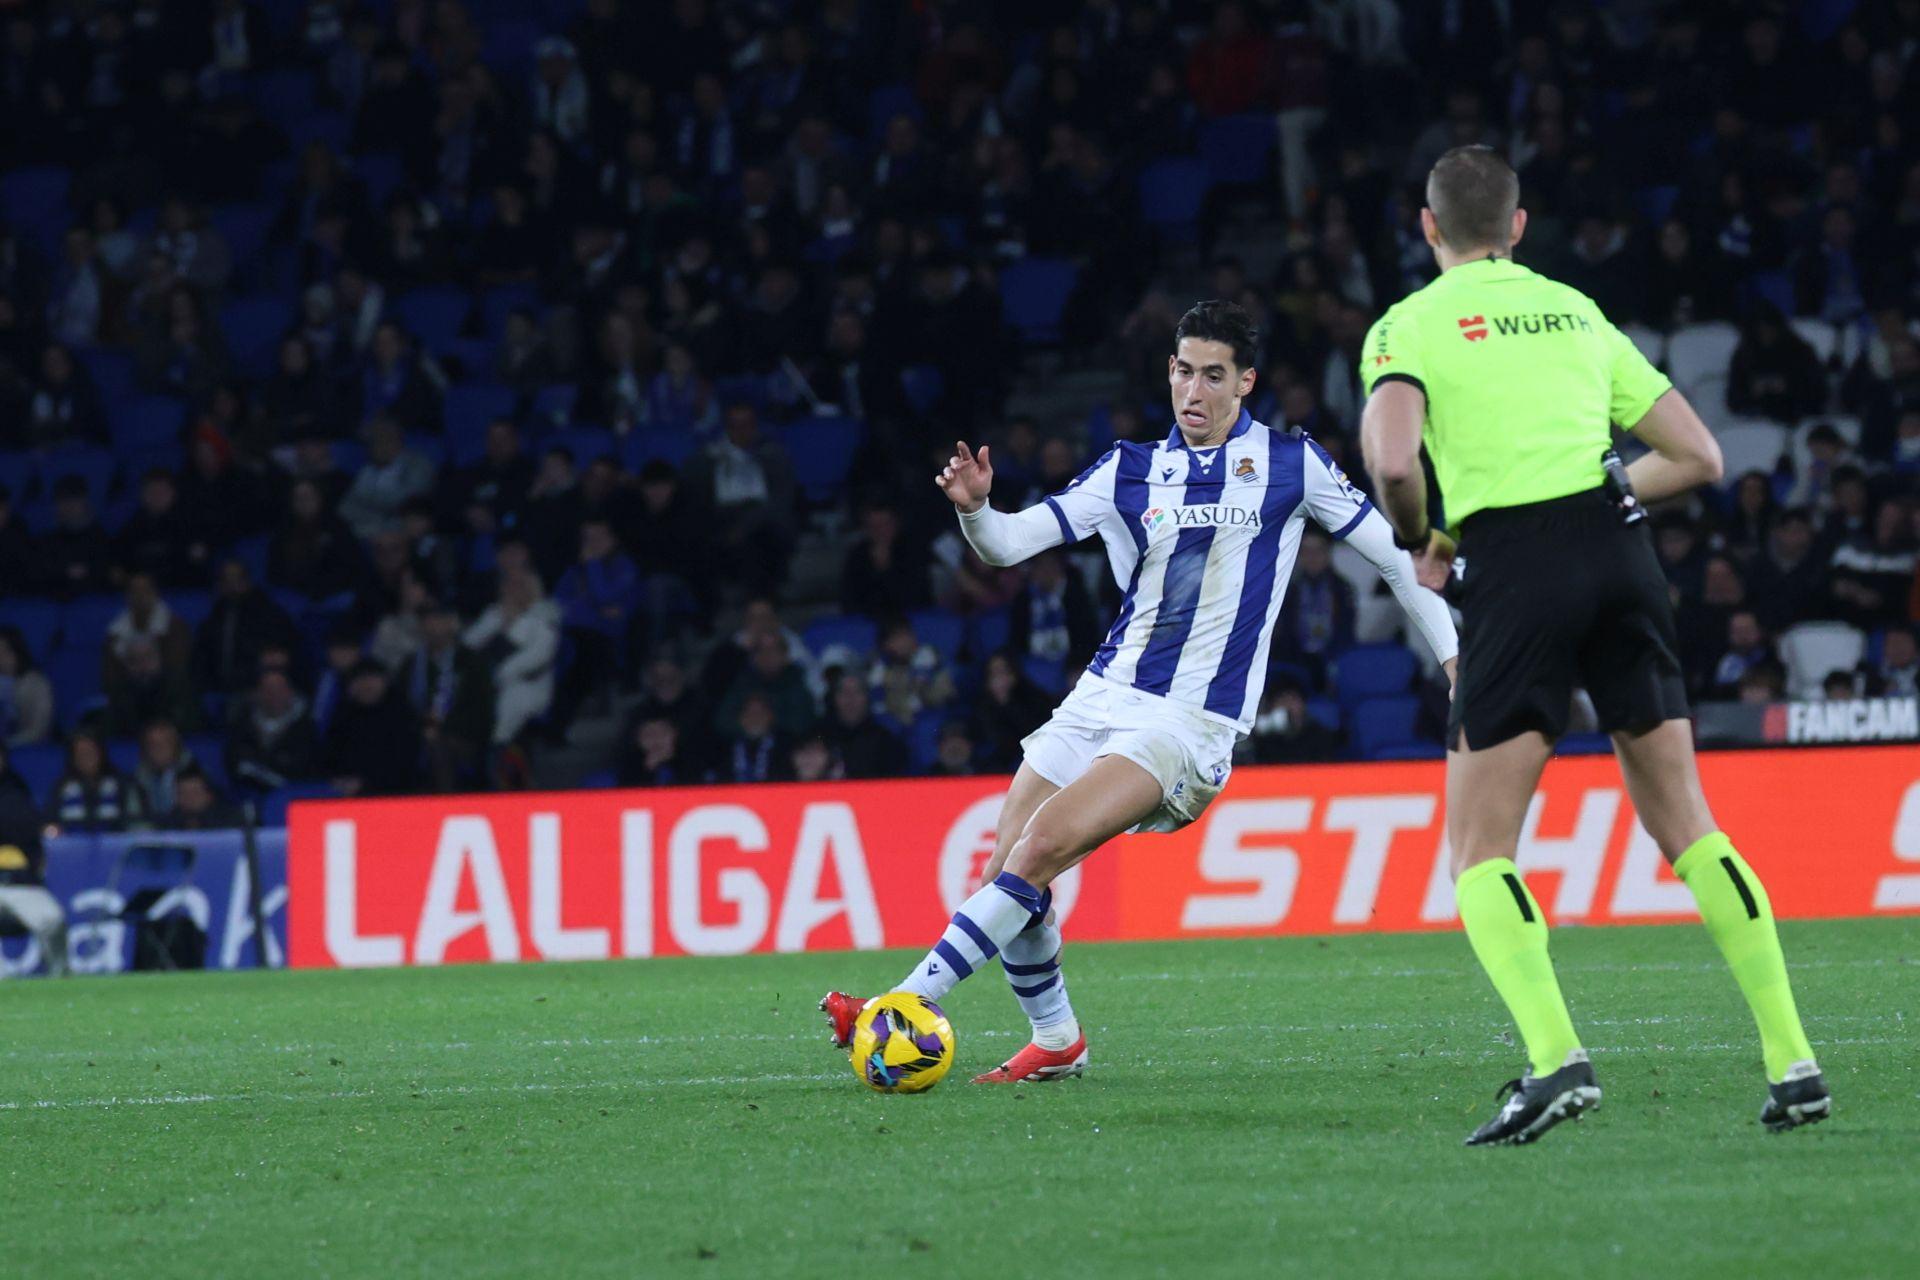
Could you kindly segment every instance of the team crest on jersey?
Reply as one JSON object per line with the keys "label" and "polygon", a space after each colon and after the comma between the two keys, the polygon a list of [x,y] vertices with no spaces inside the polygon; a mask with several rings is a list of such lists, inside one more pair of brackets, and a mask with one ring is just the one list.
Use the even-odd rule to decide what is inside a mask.
{"label": "team crest on jersey", "polygon": [[1258,482],[1259,476],[1252,457],[1242,457],[1235,465],[1233,474],[1244,482],[1249,483]]}

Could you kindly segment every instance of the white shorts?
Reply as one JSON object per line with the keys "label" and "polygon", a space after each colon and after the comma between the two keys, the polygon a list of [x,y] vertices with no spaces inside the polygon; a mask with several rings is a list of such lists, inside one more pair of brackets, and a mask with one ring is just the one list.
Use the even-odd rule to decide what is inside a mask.
{"label": "white shorts", "polygon": [[1232,769],[1232,753],[1241,735],[1237,729],[1177,703],[1085,674],[1045,724],[1022,741],[1025,760],[1044,779],[1063,789],[1081,777],[1098,757],[1117,754],[1140,765],[1161,785],[1162,807],[1140,822],[1133,831],[1164,832],[1176,830],[1194,821],[1225,786]]}

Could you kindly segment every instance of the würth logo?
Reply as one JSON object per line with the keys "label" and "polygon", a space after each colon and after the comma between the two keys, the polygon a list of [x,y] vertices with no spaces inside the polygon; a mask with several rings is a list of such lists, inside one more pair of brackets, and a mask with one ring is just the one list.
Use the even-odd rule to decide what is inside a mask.
{"label": "w\u00fcrth logo", "polygon": [[1469,317],[1461,318],[1458,322],[1464,338],[1469,341],[1482,341],[1489,335],[1485,315],[1476,315]]}

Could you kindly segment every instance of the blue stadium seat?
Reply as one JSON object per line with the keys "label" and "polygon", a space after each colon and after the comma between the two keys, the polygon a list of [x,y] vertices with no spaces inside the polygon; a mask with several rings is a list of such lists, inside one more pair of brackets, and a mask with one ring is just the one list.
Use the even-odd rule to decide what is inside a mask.
{"label": "blue stadium seat", "polygon": [[1023,259],[1001,268],[999,280],[1004,321],[1029,341],[1051,343],[1059,341],[1062,312],[1077,283],[1079,267],[1065,259],[1040,257]]}
{"label": "blue stadium seat", "polygon": [[1744,287],[1753,300],[1770,303],[1786,316],[1793,316],[1797,311],[1793,277],[1788,271],[1757,272],[1748,277]]}
{"label": "blue stadium seat", "polygon": [[1313,720],[1331,730],[1339,731],[1341,727],[1341,708],[1338,702],[1330,698],[1309,698],[1306,703],[1306,714]]}
{"label": "blue stadium seat", "polygon": [[933,608],[913,611],[909,616],[909,621],[918,639],[933,648],[950,664],[958,661],[966,637],[967,625],[965,619],[944,609]]}
{"label": "blue stadium seat", "polygon": [[1419,699],[1409,695],[1387,697],[1375,697],[1362,700],[1352,710],[1351,741],[1355,750],[1362,758],[1377,759],[1382,750],[1404,746],[1416,740],[1415,723],[1419,710]]}
{"label": "blue stadium seat", "polygon": [[298,69],[261,72],[253,76],[246,90],[246,95],[268,120],[285,127],[311,112],[314,98],[315,78],[311,70]]}
{"label": "blue stadium seat", "polygon": [[64,167],[39,166],[15,169],[0,177],[0,216],[23,232],[37,236],[40,250],[49,258],[57,260],[66,228],[73,218],[68,204],[72,173]]}
{"label": "blue stadium seat", "polygon": [[33,455],[25,453],[6,452],[0,454],[0,488],[4,488],[17,512],[27,498],[36,474],[36,460]]}
{"label": "blue stadium seat", "polygon": [[110,407],[135,394],[135,362],[131,352],[102,347],[82,349],[74,354],[91,378],[102,403]]}
{"label": "blue stadium seat", "polygon": [[321,142],[337,156],[348,149],[351,139],[351,121],[345,113],[334,111],[309,111],[285,125],[290,145],[298,151],[315,142]]}
{"label": "blue stadium seat", "polygon": [[239,560],[247,569],[251,580],[257,585],[265,583],[270,555],[270,535],[258,534],[240,539],[227,549],[222,557]]}
{"label": "blue stadium seat", "polygon": [[101,705],[100,651],[97,645],[93,648],[62,647],[45,658],[43,667],[54,690],[56,715],[62,729],[71,730],[87,715]]}
{"label": "blue stadium seat", "polygon": [[1140,211],[1146,221],[1169,235],[1189,236],[1193,234],[1210,185],[1209,172],[1202,159],[1181,157],[1155,161],[1144,168],[1139,179]]}
{"label": "blue stadium seat", "polygon": [[174,397],[161,395],[139,395],[112,403],[109,412],[110,434],[118,451],[125,453],[177,448],[187,420],[187,407],[184,401]]}
{"label": "blue stadium seat", "polygon": [[545,387],[535,394],[530,409],[530,416],[536,424],[560,427],[568,424],[572,421],[579,394],[578,384],[572,383],[561,383]]}
{"label": "blue stadium seat", "polygon": [[1001,608],[974,615],[970,622],[969,647],[975,661],[982,661],[988,656],[1005,648],[1009,642],[1011,631],[1011,609]]}
{"label": "blue stadium seat", "polygon": [[939,737],[949,718],[945,712],[929,709],[916,715],[908,731],[908,739],[910,766],[913,773],[920,774],[929,772],[937,757]]}
{"label": "blue stadium seat", "polygon": [[405,166],[399,154],[374,152],[358,154],[352,158],[351,169],[364,185],[370,206],[375,209],[383,208],[389,195],[405,181]]}
{"label": "blue stadium seat", "polygon": [[835,647],[843,647],[862,657],[873,654],[878,642],[877,628],[872,619],[862,616],[829,615],[817,618],[802,631],[802,641],[813,655],[818,657]]}
{"label": "blue stadium seat", "polygon": [[511,419],[515,416],[516,398],[513,392],[503,387],[480,385],[456,385],[450,388],[444,401],[443,418],[446,439],[453,457],[459,465],[469,465],[482,455],[487,427],[494,419],[503,417]]}
{"label": "blue stadium seat", "polygon": [[485,27],[482,60],[517,88],[533,64],[533,46],[545,33],[545,23],[529,20],[500,20]]}
{"label": "blue stadium seat", "polygon": [[1203,122],[1198,129],[1198,150],[1212,182],[1216,184],[1250,185],[1270,182],[1273,176],[1272,156],[1276,141],[1276,126],[1272,114],[1253,113],[1226,117]]}
{"label": "blue stadium seat", "polygon": [[918,122],[924,117],[913,88],[909,83],[880,86],[870,93],[868,107],[870,133],[875,140],[882,139],[892,119],[903,114]]}
{"label": "blue stadium seat", "polygon": [[1339,701],[1348,709],[1365,699],[1403,694],[1412,686],[1418,665],[1411,651],[1396,643],[1357,645],[1340,656],[1336,663],[1333,681]]}
{"label": "blue stadium seat", "polygon": [[294,301],[290,296],[261,295],[232,300],[220,309],[219,320],[235,370],[250,379],[267,379],[276,369],[280,341],[293,326],[296,318]]}
{"label": "blue stadium seat", "polygon": [[690,429],[653,427],[633,432],[626,438],[623,448],[624,465],[628,471],[636,472],[647,462],[658,459],[666,461],[678,468],[682,467],[699,446],[699,442]]}
{"label": "blue stadium seat", "polygon": [[79,649],[92,653],[96,658],[108,627],[126,607],[123,597],[109,593],[94,593],[75,597],[61,605],[62,648]]}
{"label": "blue stadium seat", "polygon": [[213,596],[211,591],[203,589],[181,589],[164,592],[163,597],[171,612],[182,619],[188,627],[197,630],[210,614],[213,606]]}
{"label": "blue stadium seat", "polygon": [[1041,689],[1050,693],[1061,693],[1065,687],[1065,675],[1064,664],[1059,660],[1027,655],[1021,659],[1022,669],[1028,678]]}
{"label": "blue stadium seat", "polygon": [[139,768],[140,744],[136,738],[108,738],[105,743],[106,753],[111,764],[117,769],[128,776],[132,776]]}
{"label": "blue stadium seat", "polygon": [[497,344],[490,339],[461,337],[455,336],[429,349],[445,364],[451,362],[458,367],[447,369],[448,375],[458,381],[485,383],[492,379],[495,353]]}
{"label": "blue stadium seat", "polygon": [[555,447],[564,447],[570,451],[576,466],[583,467],[593,459],[610,456],[618,457],[620,453],[620,441],[610,430],[591,426],[578,426],[543,434],[538,441],[538,449],[542,451]]}
{"label": "blue stadium seat", "polygon": [[908,366],[901,371],[900,378],[903,390],[910,405],[918,414],[928,414],[937,406],[944,393],[944,376],[937,366],[921,364]]}
{"label": "blue stadium seat", "polygon": [[45,803],[64,768],[65,759],[64,744],[54,741],[15,746],[7,754],[12,768],[18,772],[36,800]]}
{"label": "blue stadium seat", "polygon": [[1446,749],[1440,743],[1416,741],[1395,746],[1382,748],[1368,759],[1382,761],[1433,760],[1445,759]]}
{"label": "blue stadium seat", "polygon": [[1555,745],[1555,753],[1561,755],[1587,755],[1608,754],[1612,753],[1612,740],[1606,733],[1570,733],[1562,736]]}
{"label": "blue stadium seat", "polygon": [[1677,205],[1680,189],[1677,185],[1658,185],[1640,188],[1635,194],[1634,199],[1637,210],[1647,222],[1656,226],[1666,221]]}
{"label": "blue stadium seat", "polygon": [[104,507],[116,468],[116,462],[113,453],[89,446],[62,450],[42,456],[38,461],[37,469],[43,494],[51,497],[56,482],[67,476],[79,476],[85,483],[91,500],[97,510]]}
{"label": "blue stadium seat", "polygon": [[787,425],[783,433],[786,446],[791,456],[795,480],[809,499],[818,502],[829,501],[836,497],[843,486],[855,455],[864,436],[864,424],[854,419],[838,417],[815,417],[800,419]]}
{"label": "blue stadium seat", "polygon": [[223,740],[216,734],[195,734],[185,738],[185,745],[201,768],[206,772],[216,788],[224,795],[229,789],[229,780],[225,766]]}
{"label": "blue stadium seat", "polygon": [[421,344],[430,350],[439,350],[444,343],[458,336],[471,309],[471,298],[465,290],[450,287],[419,288],[403,295],[393,304],[393,315],[400,325]]}
{"label": "blue stadium seat", "polygon": [[446,441],[437,434],[416,433],[407,433],[405,440],[407,448],[421,455],[431,462],[436,472],[443,471],[446,465],[448,451]]}
{"label": "blue stadium seat", "polygon": [[209,211],[208,224],[226,240],[235,267],[246,265],[265,248],[270,230],[278,212],[276,204],[261,201],[219,205]]}
{"label": "blue stadium seat", "polygon": [[53,601],[8,595],[0,598],[0,625],[17,628],[35,661],[45,657],[55,646],[61,627],[60,606]]}
{"label": "blue stadium seat", "polygon": [[327,800],[339,798],[339,794],[330,783],[321,782],[291,784],[268,793],[260,802],[259,823],[263,828],[277,828],[286,826],[289,804],[303,800]]}
{"label": "blue stadium seat", "polygon": [[503,337],[507,320],[511,312],[518,309],[526,309],[538,316],[541,310],[537,288],[530,284],[508,284],[493,287],[486,292],[480,304],[483,330],[487,337],[496,341]]}

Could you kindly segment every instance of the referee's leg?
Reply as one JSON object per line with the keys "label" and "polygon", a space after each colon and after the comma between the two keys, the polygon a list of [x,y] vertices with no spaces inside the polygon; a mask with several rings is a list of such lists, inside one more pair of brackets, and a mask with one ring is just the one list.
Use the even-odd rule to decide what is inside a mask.
{"label": "referee's leg", "polygon": [[1477,751],[1463,740],[1447,757],[1447,824],[1459,914],[1476,956],[1514,1019],[1526,1047],[1533,1077],[1545,1077],[1560,1069],[1581,1048],[1550,961],[1545,918],[1512,861],[1529,804],[1552,748],[1544,733],[1528,731]]}
{"label": "referee's leg", "polygon": [[1768,1082],[1779,1085],[1791,1074],[1812,1073],[1814,1055],[1799,1018],[1769,900],[1762,882],[1711,817],[1699,778],[1690,722],[1671,718],[1643,732],[1616,732],[1611,736],[1632,801],[1641,822],[1693,894],[1704,921],[1749,1004],[1761,1036]]}

